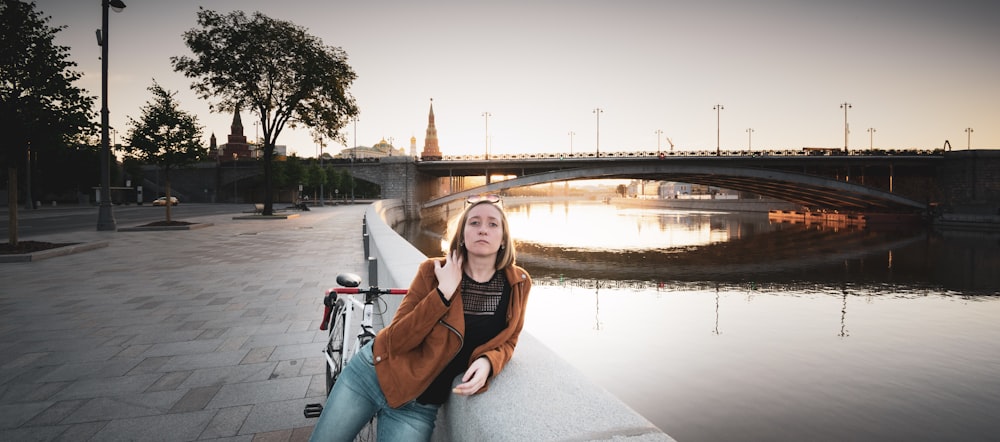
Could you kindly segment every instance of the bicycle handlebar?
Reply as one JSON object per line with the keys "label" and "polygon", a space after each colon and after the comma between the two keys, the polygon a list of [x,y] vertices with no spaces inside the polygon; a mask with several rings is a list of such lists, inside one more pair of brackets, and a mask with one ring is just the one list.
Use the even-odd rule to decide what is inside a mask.
{"label": "bicycle handlebar", "polygon": [[343,294],[347,295],[354,294],[363,294],[376,296],[389,294],[396,295],[407,295],[408,289],[393,288],[383,289],[374,286],[367,289],[363,289],[358,287],[337,287],[329,289],[325,292],[324,299],[324,312],[322,321],[320,325],[320,330],[327,330],[335,301],[338,294]]}
{"label": "bicycle handlebar", "polygon": [[368,289],[356,288],[358,287],[350,288],[338,287],[327,290],[327,295],[334,292],[340,294],[358,294],[374,292],[378,294],[398,294],[405,295],[408,290],[395,288],[385,289],[380,289],[376,287],[372,287]]}

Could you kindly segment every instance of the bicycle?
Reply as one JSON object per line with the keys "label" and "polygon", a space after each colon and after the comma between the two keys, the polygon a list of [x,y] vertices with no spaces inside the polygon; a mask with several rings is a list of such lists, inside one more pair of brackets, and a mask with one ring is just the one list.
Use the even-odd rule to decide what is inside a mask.
{"label": "bicycle", "polygon": [[[375,303],[384,295],[406,295],[407,289],[394,288],[384,289],[374,286],[364,289],[360,288],[361,277],[355,274],[346,273],[336,276],[337,284],[341,286],[326,290],[324,298],[324,315],[319,329],[329,331],[329,338],[323,352],[326,358],[326,378],[327,396],[331,392],[345,365],[359,350],[363,346],[375,338],[375,331],[373,321]],[[347,345],[345,337],[352,333],[352,325],[355,309],[361,309],[360,331],[351,345]],[[323,405],[319,403],[305,405],[304,414],[306,418],[317,418],[323,411]],[[358,295],[364,295],[364,302],[360,300]],[[370,426],[363,431],[371,430]]]}

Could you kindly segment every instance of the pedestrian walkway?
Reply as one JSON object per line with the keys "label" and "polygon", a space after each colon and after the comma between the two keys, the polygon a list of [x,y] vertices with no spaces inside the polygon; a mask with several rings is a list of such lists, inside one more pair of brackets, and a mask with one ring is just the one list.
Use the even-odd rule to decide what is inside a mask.
{"label": "pedestrian walkway", "polygon": [[194,230],[143,232],[75,232],[41,239],[54,242],[109,241],[109,247],[33,262],[0,264],[0,441],[216,440],[237,441],[293,441],[309,439],[314,421],[303,417],[302,406],[325,398],[325,370],[321,349],[326,333],[319,330],[323,289],[333,285],[338,272],[365,273],[360,231],[365,205],[315,208],[289,220],[233,220],[233,214],[183,220],[213,223],[211,227]]}

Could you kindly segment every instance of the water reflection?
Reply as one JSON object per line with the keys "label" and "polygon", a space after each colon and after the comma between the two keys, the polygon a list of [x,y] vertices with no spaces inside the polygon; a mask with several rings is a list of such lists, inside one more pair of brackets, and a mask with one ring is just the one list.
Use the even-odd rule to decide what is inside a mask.
{"label": "water reflection", "polygon": [[[765,214],[743,213],[693,212],[647,209],[621,209],[603,203],[519,203],[507,199],[505,207],[518,248],[518,261],[532,272],[536,279],[587,279],[599,275],[604,279],[661,283],[683,281],[711,281],[740,284],[846,284],[850,286],[922,287],[995,294],[1000,286],[1000,272],[991,271],[1000,267],[1000,240],[996,235],[952,234],[943,235],[919,230],[881,232],[865,229],[769,222]],[[428,231],[417,225],[408,225],[404,233],[422,252],[434,256],[441,255],[441,232]]]}

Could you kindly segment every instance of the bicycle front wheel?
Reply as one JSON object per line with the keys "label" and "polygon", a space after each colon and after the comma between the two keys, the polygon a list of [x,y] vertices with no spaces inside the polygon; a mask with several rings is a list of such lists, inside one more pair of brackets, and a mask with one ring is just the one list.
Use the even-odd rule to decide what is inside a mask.
{"label": "bicycle front wheel", "polygon": [[329,394],[343,369],[343,359],[345,339],[345,332],[344,328],[346,309],[343,299],[337,299],[333,307],[329,329],[329,339],[325,351],[327,360],[326,369],[326,380],[327,394]]}

